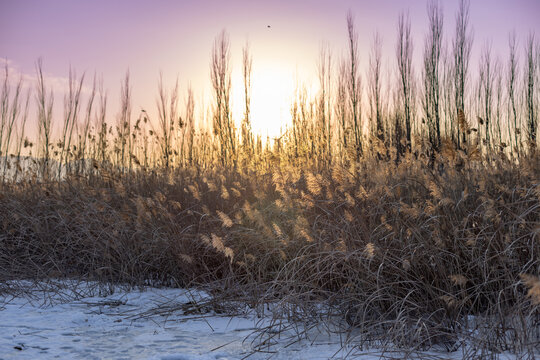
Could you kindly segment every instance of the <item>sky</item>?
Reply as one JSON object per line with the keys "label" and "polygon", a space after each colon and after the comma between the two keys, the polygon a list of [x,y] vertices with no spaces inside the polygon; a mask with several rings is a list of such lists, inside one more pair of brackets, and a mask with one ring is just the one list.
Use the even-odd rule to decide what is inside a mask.
{"label": "sky", "polygon": [[[133,94],[133,113],[135,118],[142,108],[155,114],[159,73],[163,73],[165,86],[172,86],[177,76],[183,95],[189,84],[195,89],[197,109],[208,108],[210,100],[210,54],[215,37],[225,28],[231,39],[233,96],[233,115],[238,121],[242,114],[241,48],[249,41],[253,58],[252,118],[255,130],[264,135],[277,135],[290,118],[289,102],[298,83],[313,91],[317,88],[316,66],[320,47],[326,43],[332,52],[335,65],[346,49],[346,16],[349,9],[353,13],[359,36],[361,66],[366,67],[373,35],[377,30],[383,39],[383,67],[394,72],[397,19],[401,11],[409,11],[414,45],[414,59],[420,60],[427,26],[426,1],[422,0],[188,0],[180,1],[160,0],[0,0],[0,58],[9,60],[10,72],[23,74],[30,84],[34,78],[36,60],[42,57],[44,70],[52,87],[58,92],[57,103],[61,102],[70,66],[79,74],[85,73],[89,80],[94,73],[101,77],[109,98],[109,120],[118,112],[121,80],[129,68]],[[470,21],[474,34],[471,68],[476,70],[479,53],[485,43],[491,44],[494,55],[506,61],[509,32],[515,30],[521,52],[526,38],[532,30],[540,37],[540,0],[471,0]],[[453,37],[458,0],[442,0],[445,42]],[[54,116],[61,118],[61,107]]]}

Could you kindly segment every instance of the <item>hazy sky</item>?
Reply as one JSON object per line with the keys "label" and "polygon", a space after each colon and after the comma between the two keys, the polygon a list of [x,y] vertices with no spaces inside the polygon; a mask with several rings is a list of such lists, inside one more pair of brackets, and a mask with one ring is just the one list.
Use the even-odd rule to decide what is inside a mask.
{"label": "hazy sky", "polygon": [[[425,0],[274,0],[270,1],[196,0],[173,1],[161,0],[0,0],[0,57],[8,59],[14,71],[34,75],[36,58],[42,57],[45,71],[54,85],[61,87],[71,65],[79,73],[103,75],[104,85],[110,95],[109,119],[116,114],[121,79],[129,67],[133,89],[133,112],[136,117],[141,108],[154,110],[159,72],[163,72],[167,84],[172,84],[177,74],[183,91],[191,81],[200,104],[204,93],[209,95],[209,58],[215,36],[224,28],[229,32],[232,45],[233,65],[233,85],[240,86],[241,47],[249,39],[253,56],[253,106],[255,126],[258,130],[267,128],[274,133],[288,113],[287,100],[297,80],[316,84],[314,74],[319,49],[322,42],[328,43],[337,61],[346,47],[346,14],[349,8],[354,15],[360,39],[361,61],[365,66],[368,60],[370,44],[375,30],[382,34],[384,67],[394,68],[397,17],[402,10],[409,10],[412,23],[415,59],[421,57],[427,21]],[[506,61],[509,31],[515,29],[522,52],[525,38],[532,30],[540,37],[540,0],[471,0],[470,23],[474,31],[473,60],[470,67],[476,70],[478,53],[486,42],[491,42],[494,55],[498,54]],[[457,0],[443,0],[445,42],[453,38]],[[268,107],[263,99],[271,99],[276,105]],[[235,98],[238,105],[242,99]]]}

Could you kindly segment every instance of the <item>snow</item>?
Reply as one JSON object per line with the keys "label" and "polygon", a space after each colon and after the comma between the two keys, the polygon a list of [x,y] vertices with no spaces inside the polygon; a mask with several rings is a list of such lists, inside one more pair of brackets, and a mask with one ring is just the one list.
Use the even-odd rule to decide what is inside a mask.
{"label": "snow", "polygon": [[119,291],[107,296],[83,297],[75,300],[61,301],[65,296],[53,293],[36,296],[0,296],[0,359],[46,359],[50,358],[93,359],[141,359],[172,360],[241,359],[251,354],[248,359],[265,359],[271,357],[277,359],[327,359],[340,352],[341,346],[337,343],[326,342],[307,344],[300,342],[285,349],[273,348],[271,353],[254,353],[249,338],[259,326],[263,325],[269,319],[260,319],[254,314],[247,313],[236,316],[226,316],[213,313],[199,314],[189,312],[189,305],[207,296],[203,293],[176,289],[161,289],[151,288],[146,290]]}
{"label": "snow", "polygon": [[[302,325],[285,323],[274,324],[268,316],[259,316],[251,309],[235,315],[218,314],[211,310],[196,311],[195,305],[209,296],[202,291],[190,291],[179,289],[150,288],[145,290],[132,290],[111,289],[106,296],[99,296],[99,290],[82,285],[77,289],[63,290],[59,287],[52,291],[31,285],[30,293],[10,295],[0,287],[0,359],[142,359],[165,360],[252,359],[339,359],[351,357],[370,360],[380,358],[385,354],[380,350],[361,352],[356,348],[344,345],[344,334],[333,333],[316,328],[304,332]],[[263,339],[258,328],[280,326],[267,346],[257,347]],[[463,355],[459,352],[430,354],[440,358],[457,359]],[[298,332],[305,334],[297,337]],[[73,295],[79,293],[75,300]]]}

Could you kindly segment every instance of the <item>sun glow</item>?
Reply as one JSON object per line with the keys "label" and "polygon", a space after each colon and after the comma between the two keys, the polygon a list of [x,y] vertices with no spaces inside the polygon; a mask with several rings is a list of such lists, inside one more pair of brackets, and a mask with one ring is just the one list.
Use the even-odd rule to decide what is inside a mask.
{"label": "sun glow", "polygon": [[[251,84],[252,82],[251,101],[251,122],[253,132],[262,136],[277,137],[291,122],[291,118],[290,107],[294,92],[294,77],[293,72],[282,67],[269,65],[261,65],[258,67],[254,62]],[[241,71],[237,71],[232,77],[233,107],[233,115],[238,123],[243,119],[245,111],[245,105],[244,86]]]}

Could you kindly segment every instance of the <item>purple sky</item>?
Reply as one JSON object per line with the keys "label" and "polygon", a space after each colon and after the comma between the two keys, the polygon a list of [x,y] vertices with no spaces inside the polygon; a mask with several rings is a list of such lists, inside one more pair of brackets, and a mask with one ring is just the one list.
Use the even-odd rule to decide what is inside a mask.
{"label": "purple sky", "polygon": [[[240,76],[240,51],[246,40],[250,40],[254,64],[254,87],[259,86],[260,93],[279,102],[285,101],[280,93],[289,92],[295,77],[307,82],[316,82],[314,71],[321,42],[328,42],[336,60],[346,47],[345,17],[348,9],[353,12],[360,37],[361,61],[364,65],[368,62],[369,46],[374,32],[378,29],[383,39],[383,57],[390,68],[394,66],[397,18],[400,11],[408,9],[411,16],[415,58],[421,57],[425,31],[427,27],[426,0],[321,0],[221,1],[191,0],[182,1],[100,0],[0,0],[0,57],[9,59],[11,67],[20,73],[33,75],[36,58],[43,57],[44,71],[60,84],[67,75],[70,65],[80,73],[103,75],[105,87],[109,92],[110,116],[115,115],[121,78],[130,69],[134,95],[134,115],[138,114],[139,108],[154,109],[158,76],[160,69],[170,85],[178,74],[182,90],[191,82],[200,99],[209,91],[209,57],[214,38],[224,27],[230,34],[233,58],[233,78]],[[476,69],[478,53],[487,41],[491,41],[494,55],[499,54],[506,63],[508,32],[515,29],[521,52],[526,35],[533,30],[540,38],[540,0],[471,0],[470,23],[474,30],[473,58],[470,69]],[[453,35],[457,0],[444,0],[444,41],[449,41]],[[263,82],[273,82],[263,90]],[[281,114],[288,111],[282,103]]]}

